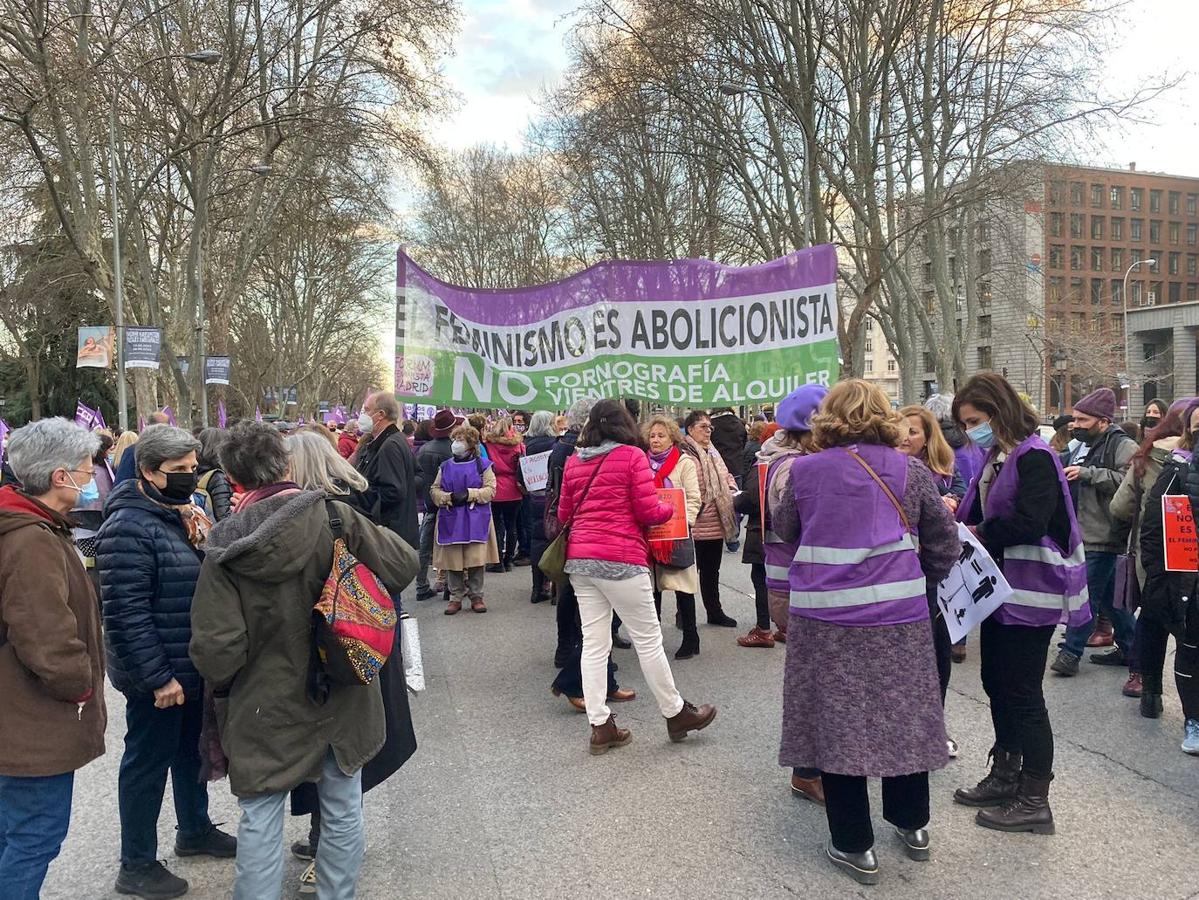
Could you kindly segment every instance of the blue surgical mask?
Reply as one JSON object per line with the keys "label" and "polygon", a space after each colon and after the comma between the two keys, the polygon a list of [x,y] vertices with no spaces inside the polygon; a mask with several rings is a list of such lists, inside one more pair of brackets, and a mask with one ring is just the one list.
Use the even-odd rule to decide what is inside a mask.
{"label": "blue surgical mask", "polygon": [[995,443],[995,437],[989,421],[980,424],[970,429],[966,432],[968,438],[975,444],[983,449],[989,449],[993,447]]}
{"label": "blue surgical mask", "polygon": [[88,483],[81,487],[76,484],[72,475],[68,474],[73,487],[79,491],[78,503],[82,506],[89,505],[99,500],[100,497],[98,485],[94,477]]}

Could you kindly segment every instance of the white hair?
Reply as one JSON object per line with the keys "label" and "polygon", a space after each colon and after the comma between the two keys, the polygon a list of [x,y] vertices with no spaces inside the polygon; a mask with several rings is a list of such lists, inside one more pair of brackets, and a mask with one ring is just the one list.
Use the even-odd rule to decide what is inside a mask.
{"label": "white hair", "polygon": [[99,436],[64,418],[57,417],[35,421],[16,430],[9,437],[7,451],[11,467],[26,493],[35,496],[43,495],[53,487],[51,480],[53,472],[60,469],[73,470],[94,457],[100,446]]}
{"label": "white hair", "polygon": [[368,486],[366,479],[335,451],[327,439],[313,432],[298,432],[287,437],[285,441],[290,457],[292,480],[302,488],[308,490],[322,490],[331,495],[345,495],[351,490],[364,491]]}
{"label": "white hair", "polygon": [[554,426],[555,415],[548,411],[540,410],[533,413],[529,420],[525,435],[525,438],[541,436],[557,437]]}

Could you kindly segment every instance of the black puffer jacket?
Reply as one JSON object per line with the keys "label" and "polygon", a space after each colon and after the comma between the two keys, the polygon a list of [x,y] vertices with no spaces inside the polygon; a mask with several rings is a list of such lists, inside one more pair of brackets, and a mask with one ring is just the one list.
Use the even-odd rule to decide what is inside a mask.
{"label": "black puffer jacket", "polygon": [[199,479],[198,488],[205,488],[212,500],[212,510],[206,510],[214,522],[222,520],[230,514],[231,510],[233,492],[231,484],[223,471],[217,468],[207,468],[201,467],[197,472]]}
{"label": "black puffer jacket", "polygon": [[152,501],[146,492],[158,494],[139,477],[118,484],[105,504],[105,520],[98,534],[97,567],[100,577],[108,672],[114,687],[129,696],[146,696],[176,677],[189,699],[201,696],[201,680],[188,654],[191,631],[191,605],[202,562],[202,554],[191,546],[179,514]]}
{"label": "black puffer jacket", "polygon": [[743,452],[748,441],[748,435],[744,422],[732,412],[720,411],[711,414],[712,434],[711,441],[720,454],[730,474],[739,480],[745,475],[745,461]]}

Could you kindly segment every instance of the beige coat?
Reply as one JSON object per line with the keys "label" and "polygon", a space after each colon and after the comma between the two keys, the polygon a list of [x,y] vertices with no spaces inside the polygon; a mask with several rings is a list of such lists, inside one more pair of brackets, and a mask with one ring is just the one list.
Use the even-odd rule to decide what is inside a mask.
{"label": "beige coat", "polygon": [[[1181,437],[1169,437],[1155,441],[1146,461],[1145,472],[1138,483],[1134,467],[1130,464],[1110,504],[1110,510],[1114,518],[1122,522],[1132,523],[1139,513],[1139,523],[1144,520],[1150,493],[1165,463],[1181,443]],[[1136,560],[1136,568],[1139,581],[1142,587],[1147,579],[1140,555],[1139,535],[1130,543]]]}
{"label": "beige coat", "polygon": [[[487,543],[443,545],[438,544],[435,536],[432,561],[435,568],[446,571],[461,571],[500,562],[493,520],[491,521]],[[496,477],[492,467],[488,467],[483,474],[483,487],[468,489],[470,503],[490,503],[496,492]],[[441,489],[440,469],[429,492],[436,507],[451,507],[451,495]]]}
{"label": "beige coat", "polygon": [[[688,526],[694,526],[701,505],[701,494],[697,468],[694,460],[684,452],[670,476],[671,485],[684,490]],[[694,564],[686,569],[665,568],[659,565],[655,565],[655,583],[658,591],[674,591],[694,594],[699,591],[699,585],[697,568]]]}
{"label": "beige coat", "polygon": [[727,497],[729,493],[728,480],[729,476],[727,468],[720,454],[710,447],[701,448],[701,452],[708,452],[715,466],[719,483],[712,485],[707,484],[702,467],[696,465],[698,482],[702,501],[702,510],[694,524],[693,535],[695,540],[722,540],[731,539],[736,533],[731,498],[725,507],[723,516],[721,506],[715,498],[715,492],[722,491]]}

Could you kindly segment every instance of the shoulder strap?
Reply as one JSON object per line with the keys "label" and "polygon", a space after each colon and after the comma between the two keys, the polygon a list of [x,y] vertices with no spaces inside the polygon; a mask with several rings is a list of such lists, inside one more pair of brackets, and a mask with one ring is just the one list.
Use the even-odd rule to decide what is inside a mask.
{"label": "shoulder strap", "polygon": [[339,513],[334,508],[332,499],[328,498],[325,500],[326,512],[332,533],[335,540],[340,539],[344,537],[344,524]]}
{"label": "shoulder strap", "polygon": [[563,532],[567,529],[581,508],[584,498],[588,493],[591,486],[608,457],[606,455],[600,461],[589,478],[587,484],[576,503],[571,515],[567,521],[563,523]]}
{"label": "shoulder strap", "polygon": [[197,481],[197,490],[201,490],[207,492],[209,491],[209,486],[213,477],[217,470],[215,469],[210,469]]}
{"label": "shoulder strap", "polygon": [[913,532],[910,522],[901,504],[887,484],[881,478],[873,468],[858,454],[853,449],[845,448],[850,456],[863,467],[872,478],[881,488],[895,508],[907,532]]}

